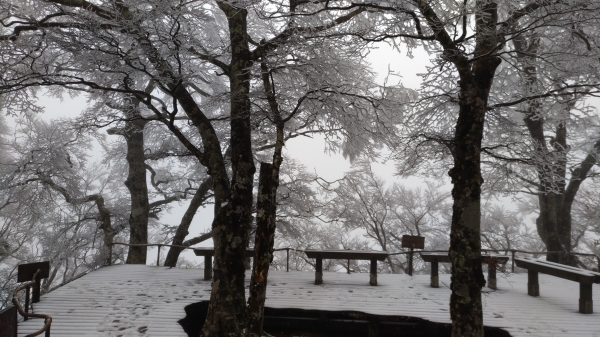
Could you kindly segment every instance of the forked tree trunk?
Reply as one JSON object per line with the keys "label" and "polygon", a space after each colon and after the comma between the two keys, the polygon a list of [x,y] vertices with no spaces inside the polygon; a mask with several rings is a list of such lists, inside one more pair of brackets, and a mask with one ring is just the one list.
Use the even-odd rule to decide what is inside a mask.
{"label": "forked tree trunk", "polygon": [[259,337],[263,335],[264,307],[266,295],[269,266],[273,258],[276,221],[277,190],[279,185],[279,174],[281,165],[283,161],[282,151],[284,143],[284,131],[285,123],[282,118],[274,92],[267,64],[264,55],[261,55],[261,76],[265,93],[276,129],[276,136],[272,164],[266,163],[261,163],[259,178],[259,187],[257,201],[257,215],[256,219],[257,227],[255,238],[254,257],[250,288],[250,296],[248,302],[248,334],[252,337]]}
{"label": "forked tree trunk", "polygon": [[[244,336],[247,332],[247,316],[244,282],[245,271],[244,256],[248,241],[248,232],[251,222],[253,180],[255,171],[251,139],[252,126],[250,122],[251,103],[249,98],[250,84],[250,73],[248,69],[251,65],[247,28],[247,9],[237,8],[225,2],[216,2],[227,17],[230,37],[231,59],[228,76],[230,83],[231,139],[230,137],[232,174],[230,193],[230,199],[214,199],[222,204],[216,206],[219,210],[212,227],[215,250],[211,298],[205,323],[202,332],[206,337],[221,336]],[[217,193],[215,184],[215,197]]]}
{"label": "forked tree trunk", "polygon": [[[529,100],[524,120],[534,147],[533,151],[540,160],[536,161],[536,168],[538,176],[538,197],[540,213],[536,221],[538,235],[544,243],[548,252],[546,257],[548,261],[572,265],[578,264],[576,256],[569,254],[572,249],[572,235],[571,212],[573,202],[581,184],[587,177],[589,171],[597,161],[597,155],[600,149],[600,141],[596,142],[593,149],[583,161],[572,171],[570,180],[567,181],[567,153],[569,149],[567,142],[567,126],[564,122],[554,126],[555,130],[549,147],[547,141],[545,119],[539,117],[542,115],[541,104],[538,100]],[[519,59],[521,63],[527,94],[534,95],[538,79],[537,59],[539,38],[533,34],[527,37],[523,36],[515,38],[513,42]],[[569,105],[564,108],[569,110]]]}

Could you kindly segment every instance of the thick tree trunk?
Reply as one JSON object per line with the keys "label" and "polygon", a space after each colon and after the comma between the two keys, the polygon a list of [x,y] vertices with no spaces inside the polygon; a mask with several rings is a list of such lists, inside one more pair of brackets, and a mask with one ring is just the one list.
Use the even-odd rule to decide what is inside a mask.
{"label": "thick tree trunk", "polygon": [[252,272],[250,287],[250,296],[248,301],[249,325],[249,332],[251,337],[261,337],[263,331],[264,305],[266,297],[267,282],[269,266],[273,258],[274,239],[276,226],[275,220],[276,216],[276,194],[278,182],[278,177],[275,177],[273,165],[268,163],[261,163],[260,169],[258,195],[257,202],[256,233],[254,251],[254,262]]}
{"label": "thick tree trunk", "polygon": [[480,160],[481,144],[485,107],[473,107],[465,105],[461,107],[455,138],[455,151],[454,166],[449,174],[452,179],[453,186],[452,195],[454,200],[449,253],[452,265],[451,294],[450,304],[452,323],[452,337],[462,336],[483,337],[483,324],[481,294],[481,289],[485,284],[482,270],[480,232],[480,199],[482,179],[480,168]]}
{"label": "thick tree trunk", "polygon": [[[565,188],[566,184],[567,147],[567,133],[566,124],[561,123],[557,125],[549,147],[546,141],[545,130],[545,119],[541,117],[541,104],[536,100],[528,101],[528,106],[524,121],[534,146],[533,150],[537,159],[535,163],[538,177],[538,196],[540,213],[536,221],[537,233],[544,243],[548,252],[546,257],[548,261],[573,265],[577,264],[575,257],[569,254],[571,250],[571,205],[580,183],[585,177],[574,171],[569,185],[571,190],[567,196]],[[538,81],[536,56],[538,52],[539,38],[534,34],[526,38],[522,36],[514,40],[515,49],[522,65],[527,94],[532,95],[536,94],[535,89]]]}
{"label": "thick tree trunk", "polygon": [[248,241],[248,231],[251,221],[253,179],[255,171],[251,141],[251,128],[250,117],[251,105],[249,97],[250,83],[250,73],[248,69],[251,65],[247,31],[247,9],[234,7],[226,3],[218,2],[218,6],[224,13],[228,20],[232,56],[228,75],[230,81],[231,137],[230,141],[231,151],[232,175],[230,200],[220,200],[222,209],[213,223],[213,238],[215,249],[212,292],[206,320],[202,332],[206,336],[244,336],[247,332],[247,315],[244,285],[245,268],[244,263],[244,256]]}
{"label": "thick tree trunk", "polygon": [[453,337],[483,337],[483,321],[481,295],[481,289],[485,284],[482,269],[480,232],[481,214],[480,205],[482,178],[480,165],[481,147],[487,103],[495,72],[501,61],[498,57],[487,56],[497,45],[495,30],[497,19],[497,4],[492,1],[480,5],[480,12],[476,18],[477,32],[475,54],[479,59],[470,64],[459,58],[455,63],[460,76],[460,104],[453,145],[454,166],[449,172],[453,185],[452,195],[454,200],[449,253],[452,266],[452,273],[450,307]]}
{"label": "thick tree trunk", "polygon": [[[147,121],[135,120],[127,123],[124,131],[124,135],[127,145],[127,153],[126,157],[129,167],[128,176],[125,184],[130,193],[131,205],[131,211],[129,219],[130,231],[129,244],[147,244],[149,211],[149,205],[144,150],[144,127]],[[130,246],[126,262],[128,264],[145,264],[147,247],[143,246]]]}

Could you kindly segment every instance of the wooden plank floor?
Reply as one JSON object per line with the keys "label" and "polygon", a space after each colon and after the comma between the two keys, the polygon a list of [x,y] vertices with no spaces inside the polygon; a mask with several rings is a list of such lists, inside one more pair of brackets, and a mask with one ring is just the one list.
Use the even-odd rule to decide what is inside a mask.
{"label": "wooden plank floor", "polygon": [[[34,306],[35,312],[46,313],[53,317],[51,336],[63,337],[76,336],[122,336],[187,337],[177,321],[185,316],[184,306],[210,298],[210,282],[202,281],[203,269],[182,269],[134,265],[120,265],[101,268],[50,293],[43,295],[40,302]],[[379,274],[379,286],[368,286],[368,274],[323,273],[324,285],[314,286],[314,272],[289,272],[271,271],[266,306],[277,308],[294,308],[328,310],[353,310],[375,314],[419,317],[437,322],[450,322],[448,304],[450,294],[449,275],[440,275],[440,289],[429,288],[429,275],[418,276]],[[594,285],[595,314],[588,315],[578,314],[579,283],[540,274],[540,298],[526,296],[527,274],[498,275],[498,291],[486,291],[483,301],[485,325],[505,328],[513,336],[549,336],[600,337],[600,285]],[[19,323],[19,337],[37,330],[42,324],[41,318]]]}

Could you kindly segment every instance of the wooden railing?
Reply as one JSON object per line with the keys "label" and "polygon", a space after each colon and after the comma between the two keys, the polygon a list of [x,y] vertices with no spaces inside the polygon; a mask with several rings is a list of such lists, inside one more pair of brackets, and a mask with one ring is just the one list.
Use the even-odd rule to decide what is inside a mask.
{"label": "wooden railing", "polygon": [[[514,259],[517,253],[533,255],[542,255],[550,253],[553,254],[561,254],[592,257],[597,259],[597,267],[600,271],[600,256],[594,254],[588,253],[571,252],[567,253],[560,251],[529,251],[514,249],[482,249],[481,252],[488,252],[495,253],[499,255],[503,255],[508,256],[508,253],[510,253],[512,263],[511,270],[514,274],[515,268]],[[414,252],[416,253],[425,252],[429,253],[437,252],[441,253],[448,252],[447,250],[420,250]],[[393,255],[412,254],[408,251],[406,252],[401,252],[391,253],[388,255]],[[505,254],[500,254],[503,252]]]}
{"label": "wooden railing", "polygon": [[11,306],[0,310],[0,337],[17,337],[18,332],[17,329],[18,314],[16,306]]}
{"label": "wooden railing", "polygon": [[[158,244],[131,244],[118,242],[114,242],[109,245],[109,256],[107,262],[108,265],[112,265],[112,251],[114,245],[135,246],[158,247],[156,263],[156,267],[160,265],[160,255],[162,247],[173,247],[185,249],[193,249],[196,247],[184,246],[180,245]],[[287,248],[278,248],[273,251],[281,251],[286,250],[286,271],[290,272],[289,271],[289,251],[292,250],[296,251],[303,252],[304,250],[285,247]]]}
{"label": "wooden railing", "polygon": [[[31,281],[25,282],[18,286],[15,290],[13,294],[12,303],[16,306],[17,310],[24,318],[24,320],[28,320],[28,318],[44,318],[44,326],[39,330],[33,333],[27,335],[24,337],[32,337],[37,336],[45,332],[45,337],[50,337],[50,330],[52,319],[50,316],[43,314],[29,313],[29,293],[30,288],[35,286],[38,281],[36,281],[37,277],[42,271],[38,269],[38,271],[34,275]],[[25,309],[21,306],[18,297],[18,293],[23,290],[26,290]]]}
{"label": "wooden railing", "polygon": [[[512,260],[511,270],[514,274],[515,269],[514,260],[517,253],[533,255],[541,255],[550,253],[559,254],[565,254],[564,252],[552,251],[539,251],[539,252],[514,249],[500,249],[496,250],[490,249],[482,249],[481,252],[490,252],[502,255],[501,252],[505,255],[511,254],[511,262]],[[160,251],[162,247],[175,247],[185,249],[195,249],[192,247],[179,245],[157,244],[130,244],[118,242],[114,242],[109,247],[109,259],[108,264],[112,265],[112,246],[114,245],[137,246],[158,247],[156,265],[159,266],[160,262]],[[289,271],[289,254],[290,250],[297,252],[304,252],[304,250],[287,247],[282,248],[277,248],[273,251],[286,251],[286,271]],[[570,252],[566,254],[581,256],[595,257],[597,260],[597,265],[599,271],[600,269],[600,256],[589,253]],[[421,250],[415,251],[412,253],[427,252],[449,252],[446,250]],[[405,252],[390,253],[389,255],[396,255],[411,254],[410,250]]]}

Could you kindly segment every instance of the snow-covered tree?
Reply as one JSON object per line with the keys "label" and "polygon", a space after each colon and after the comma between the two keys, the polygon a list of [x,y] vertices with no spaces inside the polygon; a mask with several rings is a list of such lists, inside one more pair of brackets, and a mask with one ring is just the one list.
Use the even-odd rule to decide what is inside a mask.
{"label": "snow-covered tree", "polygon": [[[426,237],[426,249],[444,249],[448,248],[447,237],[449,230],[449,208],[447,203],[448,195],[440,190],[441,186],[431,181],[426,181],[422,187],[411,188],[399,183],[387,183],[374,172],[372,165],[369,161],[362,159],[355,163],[351,171],[347,173],[343,179],[331,184],[322,184],[331,196],[327,213],[328,221],[341,224],[350,230],[357,230],[364,233],[365,237],[382,249],[392,253],[406,251],[401,247],[402,235],[417,235]],[[407,261],[403,255],[388,256],[387,263],[390,272],[397,273],[408,268]]]}
{"label": "snow-covered tree", "polygon": [[[389,89],[377,94],[358,68],[351,72],[349,65],[361,65],[360,45],[339,37],[362,29],[363,9],[343,8],[329,10],[322,4],[276,4],[215,2],[119,1],[101,1],[96,4],[80,1],[51,0],[35,2],[35,13],[29,3],[7,8],[6,24],[16,29],[2,37],[2,55],[10,61],[2,65],[7,72],[0,89],[14,102],[21,100],[35,87],[45,85],[94,92],[92,98],[119,102],[127,95],[135,97],[144,105],[144,117],[150,117],[162,123],[207,170],[212,182],[215,218],[211,229],[215,250],[214,276],[215,280],[207,319],[203,329],[206,336],[250,333],[259,336],[263,317],[257,309],[249,316],[244,293],[242,257],[247,244],[252,215],[254,175],[255,171],[253,137],[264,131],[268,145],[274,145],[273,162],[259,178],[271,186],[263,190],[260,182],[257,219],[272,223],[283,141],[297,130],[315,123],[344,131],[339,144],[349,155],[369,144],[370,135],[376,135],[380,124],[390,120]],[[325,78],[319,81],[292,81],[294,67],[301,67]],[[39,64],[25,65],[19,55],[35,53],[30,46],[44,44]],[[204,85],[220,75],[228,80],[224,90]],[[290,83],[304,83],[305,87],[293,92]],[[210,92],[210,99],[202,99],[196,94],[202,91]],[[149,93],[145,89],[151,80],[157,89]],[[195,129],[195,134],[185,134],[188,125]],[[186,122],[179,121],[180,111],[186,114]],[[331,54],[333,58],[319,57],[318,53]],[[335,55],[351,56],[343,62]],[[255,101],[261,113],[253,114]],[[285,127],[293,126],[290,134],[285,135]],[[263,245],[258,235],[255,246]],[[255,259],[261,261],[269,257],[263,255]],[[336,48],[326,41],[336,41]],[[356,74],[351,80],[343,76]],[[276,55],[278,48],[285,52]]]}

